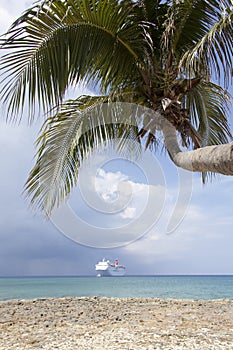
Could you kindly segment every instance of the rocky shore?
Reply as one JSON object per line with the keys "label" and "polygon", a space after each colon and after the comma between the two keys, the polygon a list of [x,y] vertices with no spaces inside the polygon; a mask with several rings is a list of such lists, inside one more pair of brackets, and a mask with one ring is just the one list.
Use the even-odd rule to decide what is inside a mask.
{"label": "rocky shore", "polygon": [[222,300],[206,301],[126,298],[122,299],[114,298],[91,297],[75,298],[68,297],[56,299],[16,300],[0,301],[0,350],[19,350],[28,349],[33,350],[40,349],[53,350],[57,349],[62,350],[106,350],[134,350],[141,349],[150,350],[154,349],[163,350],[197,349],[202,350],[233,349],[233,300]]}

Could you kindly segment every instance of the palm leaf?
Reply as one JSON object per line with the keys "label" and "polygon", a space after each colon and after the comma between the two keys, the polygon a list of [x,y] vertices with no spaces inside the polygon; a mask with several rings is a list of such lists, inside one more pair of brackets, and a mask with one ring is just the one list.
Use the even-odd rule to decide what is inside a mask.
{"label": "palm leaf", "polygon": [[[226,86],[228,86],[231,78],[232,70],[233,44],[232,40],[233,34],[232,19],[233,21],[232,0],[214,1],[195,1],[185,0],[181,6],[183,13],[179,13],[180,19],[180,25],[177,29],[174,41],[176,53],[179,53],[181,71],[188,75],[192,74],[212,76],[219,80],[223,76],[224,81]],[[186,7],[186,13],[183,11]]]}
{"label": "palm leaf", "polygon": [[[190,108],[190,117],[192,123],[198,131],[202,138],[202,142],[201,146],[208,146],[218,144],[225,144],[232,140],[232,135],[228,121],[230,96],[223,88],[213,83],[202,83],[194,89],[190,91],[186,98],[187,108]],[[212,179],[213,173],[202,173],[202,179],[204,184],[208,178]]]}
{"label": "palm leaf", "polygon": [[138,132],[137,107],[132,112],[131,103],[128,107],[117,103],[109,105],[107,102],[109,98],[104,96],[94,97],[83,96],[75,100],[69,101],[63,104],[60,111],[53,116],[47,119],[41,130],[41,134],[37,141],[38,150],[36,163],[30,174],[25,186],[26,194],[31,197],[31,203],[36,207],[44,211],[49,215],[54,207],[58,207],[61,201],[67,197],[77,181],[79,168],[84,158],[88,157],[93,151],[101,146],[106,145],[114,146],[117,151],[124,155],[127,149],[127,156],[133,153],[134,157],[140,153],[140,142],[137,136]]}
{"label": "palm leaf", "polygon": [[97,2],[88,0],[74,1],[70,0],[64,1],[55,0],[51,1],[47,0],[31,8],[13,24],[6,36],[2,48],[7,49],[14,49],[14,53],[8,53],[1,59],[1,69],[4,73],[3,86],[0,93],[2,101],[8,106],[8,114],[18,112],[25,105],[27,96],[28,107],[32,117],[36,103],[42,106],[44,110],[60,103],[68,84],[76,84],[84,80],[97,83],[104,92],[111,86],[112,90],[139,75],[139,70],[144,66],[143,59],[147,45],[144,26],[135,16],[130,2],[125,2],[124,6],[116,0],[101,0]]}
{"label": "palm leaf", "polygon": [[208,83],[203,82],[194,89],[190,90],[187,96],[186,102],[187,104],[187,108],[190,109],[190,115],[191,121],[202,137],[202,146],[212,145],[217,144],[223,144],[228,142],[232,140],[232,136],[229,125],[228,121],[229,111],[229,107],[230,95],[224,89],[217,85],[213,83]]}

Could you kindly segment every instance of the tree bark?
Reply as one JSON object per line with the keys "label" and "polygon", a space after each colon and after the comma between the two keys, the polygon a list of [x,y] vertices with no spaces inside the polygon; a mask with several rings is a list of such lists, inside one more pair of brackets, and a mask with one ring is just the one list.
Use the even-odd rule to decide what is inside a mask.
{"label": "tree bark", "polygon": [[195,172],[212,172],[227,175],[233,175],[233,142],[226,144],[208,146],[194,150],[190,151],[183,152],[180,148],[177,139],[177,135],[175,129],[168,121],[164,120],[161,127],[164,137],[164,142],[168,152],[171,159],[175,164],[177,166],[190,171]]}

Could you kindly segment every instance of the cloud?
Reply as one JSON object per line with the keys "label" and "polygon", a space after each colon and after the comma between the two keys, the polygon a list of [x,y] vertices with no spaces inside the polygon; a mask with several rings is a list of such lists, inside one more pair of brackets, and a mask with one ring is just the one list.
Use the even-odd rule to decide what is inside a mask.
{"label": "cloud", "polygon": [[132,219],[136,217],[136,208],[134,207],[128,207],[119,215],[124,219]]}
{"label": "cloud", "polygon": [[119,171],[115,173],[111,172],[107,172],[103,169],[99,168],[101,169],[98,169],[97,174],[93,174],[96,175],[92,177],[92,181],[99,196],[105,201],[110,203],[118,199],[119,195],[119,189],[118,187],[121,182],[125,182],[128,181],[128,177],[120,172]]}
{"label": "cloud", "polygon": [[139,183],[131,181],[127,175],[122,173],[118,171],[114,173],[100,168],[97,172],[96,177],[93,176],[93,182],[95,182],[95,188],[97,192],[102,199],[110,204],[122,198],[121,205],[118,209],[119,213],[117,216],[118,219],[122,218],[125,219],[133,219],[140,215],[140,213],[146,205],[150,188],[148,184]]}
{"label": "cloud", "polygon": [[[133,182],[131,174],[127,174],[127,166],[125,174],[118,170],[114,172],[105,170],[104,164],[108,164],[108,155],[105,160],[106,151],[102,153],[98,152],[92,159],[92,163],[88,162],[81,167],[79,171],[79,179],[78,188],[74,191],[69,200],[70,207],[64,205],[59,213],[59,210],[53,218],[63,232],[76,241],[94,247],[114,247],[121,246],[137,239],[150,229],[150,228],[158,219],[162,211],[165,195],[165,187],[160,185],[153,185],[137,182],[137,175],[136,170],[133,174]],[[119,158],[118,166],[122,165]]]}

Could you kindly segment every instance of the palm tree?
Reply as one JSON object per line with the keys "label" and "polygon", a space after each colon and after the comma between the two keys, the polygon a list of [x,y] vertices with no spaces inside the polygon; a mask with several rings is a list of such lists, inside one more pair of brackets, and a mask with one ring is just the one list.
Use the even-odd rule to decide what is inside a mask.
{"label": "palm tree", "polygon": [[[3,76],[1,92],[1,98],[7,108],[8,118],[15,118],[26,108],[30,121],[34,116],[38,107],[50,114],[42,128],[38,143],[37,161],[29,176],[26,185],[26,190],[32,197],[32,202],[49,212],[67,196],[77,180],[80,163],[90,149],[107,140],[118,140],[118,148],[125,149],[129,138],[139,145],[144,144],[146,148],[157,144],[159,139],[158,134],[162,133],[164,146],[173,162],[178,166],[191,171],[202,172],[204,181],[208,172],[233,175],[233,143],[228,120],[230,95],[227,91],[232,75],[233,32],[232,28],[233,8],[233,0],[167,0],[45,0],[36,4],[15,21],[2,41],[2,49],[11,50],[2,57],[1,68]],[[97,86],[100,93],[96,96],[82,96],[70,101],[63,101],[67,87],[81,83]],[[133,108],[134,113],[125,113],[124,106],[128,103],[141,107]],[[188,150],[181,152],[180,143]],[[106,121],[105,116],[111,114],[110,120]],[[107,114],[102,111],[107,108]]]}

